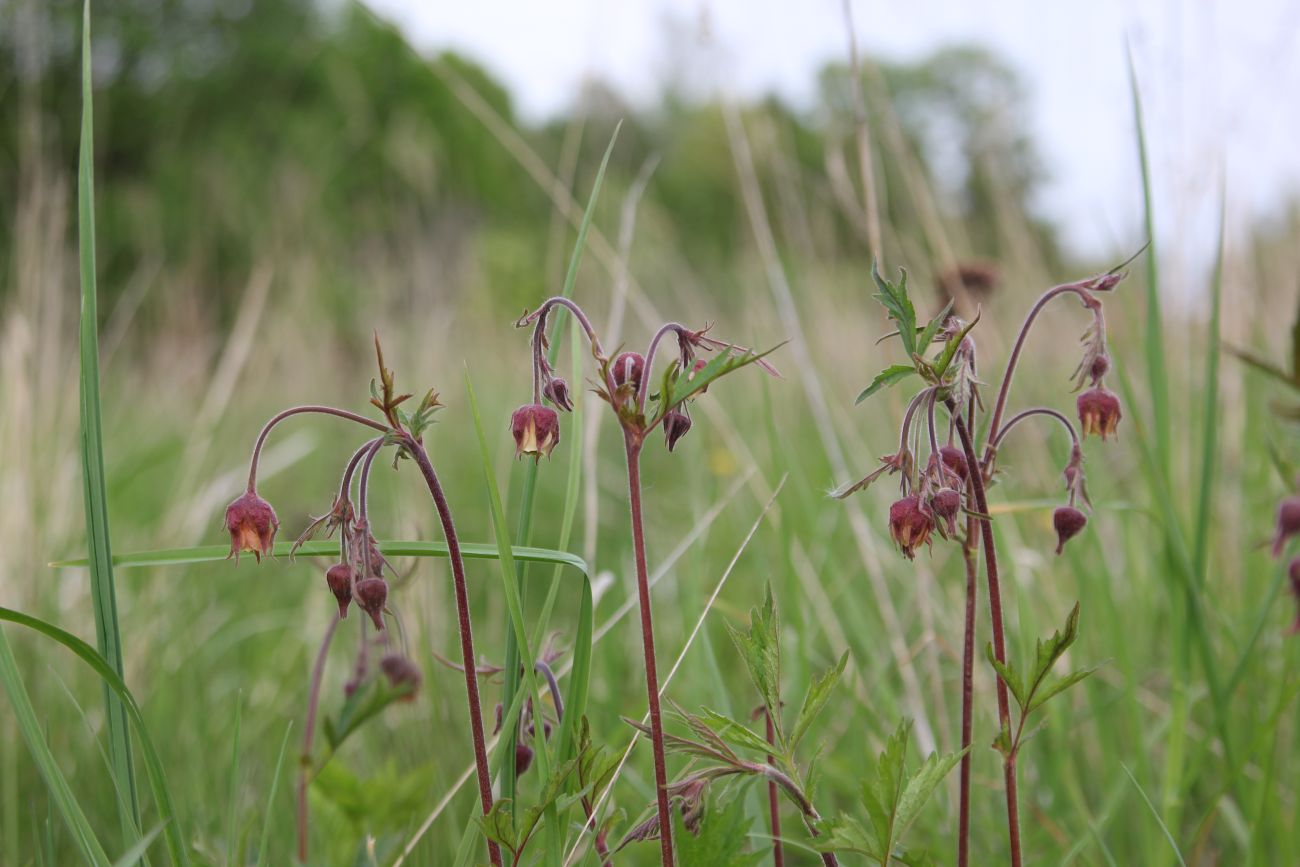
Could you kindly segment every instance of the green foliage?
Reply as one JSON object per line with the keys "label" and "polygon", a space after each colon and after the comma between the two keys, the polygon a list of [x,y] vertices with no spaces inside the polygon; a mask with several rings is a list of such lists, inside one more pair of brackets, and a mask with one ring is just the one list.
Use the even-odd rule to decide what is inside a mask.
{"label": "green foliage", "polygon": [[751,679],[772,719],[779,738],[781,730],[779,619],[773,600],[770,587],[768,586],[763,605],[752,608],[749,631],[743,632],[728,623],[728,631],[747,668]]}
{"label": "green foliage", "polygon": [[899,849],[903,837],[919,815],[922,807],[949,772],[959,763],[965,751],[942,756],[932,753],[909,777],[906,766],[906,755],[912,724],[910,720],[901,723],[888,740],[876,763],[873,776],[862,783],[860,797],[868,819],[867,824],[848,816],[825,820],[818,827],[824,836],[815,841],[821,851],[847,850],[863,854],[885,867],[892,861],[910,864],[916,861]]}
{"label": "green foliage", "polygon": [[889,319],[895,323],[900,341],[909,359],[917,354],[916,328],[916,316],[915,309],[908,295],[907,284],[907,272],[900,268],[900,281],[895,284],[881,277],[877,267],[877,263],[873,262],[871,272],[872,279],[879,291],[874,297],[886,310]]}
{"label": "green foliage", "polygon": [[855,404],[860,403],[882,388],[894,385],[917,373],[916,367],[912,364],[895,364],[887,367],[876,375],[871,384],[860,393],[855,400]]}
{"label": "green foliage", "polygon": [[674,813],[675,832],[674,837],[679,862],[684,865],[708,865],[712,867],[754,867],[767,856],[764,852],[749,852],[748,841],[753,822],[746,815],[744,800],[741,796],[724,799],[715,799],[706,806],[693,834],[687,829],[680,814]]}

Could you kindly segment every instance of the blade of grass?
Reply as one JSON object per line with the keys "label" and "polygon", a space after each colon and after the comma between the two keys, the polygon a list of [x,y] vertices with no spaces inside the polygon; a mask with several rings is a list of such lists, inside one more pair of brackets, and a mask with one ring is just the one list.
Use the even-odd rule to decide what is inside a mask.
{"label": "blade of grass", "polygon": [[1198,586],[1204,587],[1208,565],[1209,523],[1213,499],[1212,495],[1215,481],[1218,436],[1219,368],[1221,349],[1221,316],[1226,220],[1226,195],[1221,189],[1217,249],[1211,284],[1210,315],[1206,345],[1206,369],[1204,382],[1205,404],[1202,418],[1203,422],[1200,476],[1200,494],[1193,540],[1194,548],[1193,560]]}
{"label": "blade of grass", "polygon": [[[153,566],[184,565],[220,562],[228,559],[229,545],[213,545],[127,553],[114,556],[114,565],[126,568]],[[511,558],[532,562],[570,566],[586,574],[588,566],[580,556],[563,551],[522,546],[509,548]],[[402,541],[389,540],[378,543],[381,552],[387,556],[402,557],[448,557],[446,542]],[[299,547],[296,556],[335,558],[339,555],[339,543],[330,541],[315,541],[306,543]],[[466,559],[499,559],[499,548],[493,544],[461,542],[461,552]],[[49,564],[52,568],[83,567],[89,565],[86,558],[55,561]],[[273,551],[275,557],[287,557],[293,543],[281,542],[275,544]]]}
{"label": "blade of grass", "polygon": [[[135,730],[141,746],[146,771],[156,808],[164,824],[164,837],[172,863],[178,865],[189,865],[184,836],[179,825],[161,761],[148,731],[140,708],[124,682],[100,655],[88,644],[72,634],[42,620],[4,607],[0,607],[0,621],[6,621],[27,627],[63,645],[90,666],[119,699]],[[12,654],[0,631],[0,674],[7,674],[5,658],[12,662]],[[19,681],[18,686],[29,709],[30,704]],[[11,686],[6,675],[6,687]]]}
{"label": "blade of grass", "polygon": [[96,836],[51,751],[20,675],[4,630],[0,627],[0,679],[13,707],[15,719],[39,772],[45,781],[52,800],[62,815],[85,861],[92,864],[107,867],[111,862]]}
{"label": "blade of grass", "polygon": [[[522,672],[527,694],[531,699],[535,708],[541,709],[534,668],[531,662],[536,658],[529,646],[515,566],[507,533],[505,515],[491,460],[491,454],[482,422],[481,415],[467,368],[464,377],[467,396],[480,447],[482,465],[489,498],[493,526],[501,556],[498,560],[511,624],[521,659],[527,659],[530,663],[517,666]],[[551,762],[550,749],[544,737],[536,740],[535,760],[538,768],[538,776],[544,780],[549,779]],[[556,826],[553,804],[547,808],[544,819],[547,830],[548,863],[556,863],[558,853],[554,852]]]}
{"label": "blade of grass", "polygon": [[287,725],[278,755],[274,774],[268,794],[263,824],[258,850],[257,867],[261,867],[265,863],[275,799],[277,794],[283,768],[283,761],[287,745],[292,729],[292,721]]}
{"label": "blade of grass", "polygon": [[1145,791],[1126,765],[1121,764],[1121,767],[1132,782],[1144,802],[1152,814],[1178,861],[1182,867],[1187,867],[1186,863],[1176,841]]}
{"label": "blade of grass", "polygon": [[[98,351],[97,295],[95,250],[92,58],[90,46],[90,2],[86,0],[83,7],[82,57],[82,109],[79,164],[78,197],[81,292],[80,335],[80,432],[86,529],[91,562],[90,576],[97,644],[100,653],[120,679],[124,673],[111,554],[102,435]],[[104,691],[110,755],[116,778],[128,798],[118,800],[120,822],[126,843],[133,842],[139,822],[139,808],[126,713],[115,694],[105,685]]]}
{"label": "blade of grass", "polygon": [[240,742],[242,719],[242,690],[236,694],[236,711],[234,723],[233,742],[230,766],[230,778],[228,800],[226,855],[226,864],[235,865],[235,848],[237,817],[237,801],[239,776]]}
{"label": "blade of grass", "polygon": [[162,826],[157,826],[151,830],[126,851],[123,855],[114,862],[113,867],[133,867],[140,863],[150,844],[163,830]]}
{"label": "blade of grass", "polygon": [[[581,219],[561,294],[565,298],[572,296],[588,233],[607,167],[621,127],[620,120],[610,139],[596,174],[586,208]],[[537,461],[525,461],[522,470],[521,500],[515,539],[517,545],[531,544],[532,518],[539,465]],[[512,696],[517,690],[519,679],[519,648],[513,632],[508,629],[506,637],[503,696]],[[562,307],[556,311],[552,333],[557,336],[550,346],[548,360],[553,366],[557,360],[561,335],[568,313]],[[581,439],[573,435],[574,445],[570,462],[570,492],[566,498],[566,519],[577,496],[573,493],[576,473],[581,472],[577,449]],[[501,798],[515,799],[516,777],[513,763],[506,763],[501,772]],[[522,598],[526,593],[526,563],[520,560],[516,567],[516,586]],[[505,734],[509,749],[514,747],[517,732],[509,731]],[[552,583],[552,591],[558,587],[558,572]],[[571,528],[571,519],[567,519],[565,528]],[[538,625],[544,630],[546,617]],[[567,538],[561,542],[561,547],[567,544]],[[581,429],[575,422],[574,431]]]}

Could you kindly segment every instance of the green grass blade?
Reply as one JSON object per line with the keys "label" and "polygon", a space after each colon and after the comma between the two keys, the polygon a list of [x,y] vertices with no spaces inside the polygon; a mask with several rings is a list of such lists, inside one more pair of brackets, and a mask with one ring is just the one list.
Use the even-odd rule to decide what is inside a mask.
{"label": "green grass blade", "polygon": [[1172,849],[1179,863],[1183,867],[1187,866],[1177,843],[1149,797],[1127,766],[1121,765],[1122,769],[1132,782],[1144,802],[1151,812],[1164,836]]}
{"label": "green grass blade", "polygon": [[[90,0],[83,6],[82,59],[82,107],[78,191],[81,287],[80,342],[80,430],[86,529],[91,562],[90,576],[97,644],[101,655],[120,678],[124,670],[111,555],[101,421],[94,210],[94,160],[92,62],[90,43]],[[139,825],[139,808],[126,715],[119,700],[106,686],[104,691],[110,755],[116,776],[127,797],[125,804],[119,798],[119,812],[124,837],[130,844]]]}
{"label": "green grass blade", "polygon": [[[227,561],[229,548],[225,545],[213,545],[126,553],[113,557],[114,565],[123,568],[199,564]],[[571,566],[586,575],[589,567],[580,556],[563,551],[541,548],[521,546],[508,549],[513,560]],[[404,557],[448,557],[446,542],[435,542],[390,540],[378,542],[381,552],[387,556]],[[315,541],[306,543],[299,547],[296,556],[338,558],[340,545],[332,541]],[[462,554],[467,559],[500,559],[499,550],[496,545],[477,543],[461,543]],[[82,567],[89,565],[86,558],[55,561],[48,565],[55,568]],[[273,550],[276,557],[287,557],[293,543],[276,543]]]}
{"label": "green grass blade", "polygon": [[[620,121],[611,137],[596,174],[588,201],[580,223],[561,294],[565,298],[572,297],[588,233],[605,174],[621,125]],[[524,461],[522,470],[521,499],[515,540],[516,545],[527,545],[531,542],[532,518],[539,466],[537,461]],[[507,631],[505,650],[505,674],[502,697],[512,696],[517,690],[519,679],[519,650],[513,631]],[[556,337],[549,349],[548,360],[553,366],[557,360],[560,342],[558,336],[564,334],[563,327],[569,314],[563,307],[555,311],[552,332]],[[516,777],[512,762],[501,769],[501,792],[503,798],[515,799]],[[516,584],[522,597],[526,592],[526,562],[519,561],[516,571]],[[575,489],[573,474],[580,471],[580,461],[572,460],[570,464],[570,488]],[[515,733],[510,731],[505,738],[513,750]],[[581,414],[575,413],[574,431],[580,430],[578,422]],[[571,502],[566,499],[566,511]],[[562,547],[568,543],[566,539],[561,542]]]}
{"label": "green grass blade", "polygon": [[[535,670],[530,663],[535,657],[528,641],[516,571],[507,534],[505,515],[491,460],[491,455],[479,408],[468,370],[465,370],[465,387],[480,448],[480,456],[489,497],[493,527],[502,555],[498,560],[512,629],[521,659],[529,661],[517,667],[522,670],[524,686],[535,707],[541,708]],[[549,779],[551,763],[550,748],[545,739],[536,739],[535,758],[540,779]],[[548,833],[548,863],[558,863],[558,848],[552,844],[552,834]],[[555,831],[554,806],[547,809],[545,822],[548,829]]]}
{"label": "green grass blade", "polygon": [[[4,607],[0,607],[0,621],[6,621],[27,627],[63,645],[89,665],[119,700],[135,730],[141,746],[146,772],[155,804],[164,825],[164,837],[173,865],[189,865],[184,841],[161,762],[138,705],[124,682],[100,655],[88,644],[72,634],[42,620]],[[6,668],[5,657],[12,663],[12,656],[0,633],[0,672]],[[6,675],[6,687],[11,686]],[[26,702],[26,694],[23,690],[22,697]]]}
{"label": "green grass blade", "polygon": [[136,867],[141,861],[149,846],[163,830],[162,825],[152,829],[132,846],[119,858],[114,862],[113,867]]}
{"label": "green grass blade", "polygon": [[1226,197],[1221,190],[1219,230],[1216,257],[1211,286],[1211,306],[1206,348],[1206,369],[1204,382],[1205,404],[1202,417],[1203,421],[1199,500],[1193,539],[1194,549],[1193,561],[1199,586],[1204,587],[1208,565],[1209,524],[1213,500],[1218,439],[1219,367],[1221,348],[1221,316],[1226,220]]}
{"label": "green grass blade", "polygon": [[275,771],[268,794],[261,835],[258,850],[257,867],[261,867],[265,864],[274,805],[283,768],[283,762],[292,727],[292,722],[286,728],[277,759]]}
{"label": "green grass blade", "polygon": [[1157,459],[1162,472],[1168,477],[1171,440],[1169,410],[1169,399],[1161,303],[1159,293],[1159,270],[1154,221],[1154,207],[1146,132],[1142,110],[1140,91],[1131,51],[1127,55],[1143,197],[1144,226],[1149,246],[1146,253],[1146,299],[1145,350],[1149,389],[1152,407]]}
{"label": "green grass blade", "polygon": [[42,731],[42,727],[20,675],[4,630],[0,627],[0,679],[13,707],[15,719],[39,772],[45,781],[52,800],[62,814],[85,861],[98,866],[108,867],[110,860],[96,836],[57,763]]}
{"label": "green grass blade", "polygon": [[226,851],[226,864],[235,865],[235,852],[237,833],[237,803],[239,774],[240,742],[242,722],[242,691],[236,695],[237,701],[233,732],[233,744],[230,764]]}

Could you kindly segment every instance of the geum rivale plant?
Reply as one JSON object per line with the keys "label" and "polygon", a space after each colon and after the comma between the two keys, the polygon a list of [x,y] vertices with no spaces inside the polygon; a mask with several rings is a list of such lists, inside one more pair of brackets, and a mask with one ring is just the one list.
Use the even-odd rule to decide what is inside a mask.
{"label": "geum rivale plant", "polygon": [[[561,439],[557,409],[572,410],[570,385],[556,374],[547,359],[547,327],[551,314],[559,307],[573,315],[587,337],[597,366],[596,393],[611,407],[623,433],[628,481],[628,494],[641,625],[656,789],[656,811],[663,867],[674,865],[667,774],[666,770],[642,504],[640,458],[647,438],[661,427],[667,447],[671,452],[691,428],[689,403],[722,376],[754,363],[774,375],[778,374],[761,353],[709,336],[709,324],[695,331],[673,321],[662,326],[655,334],[644,354],[627,350],[611,356],[605,351],[589,318],[575,302],[557,295],[518,319],[516,327],[532,327],[532,401],[513,412],[510,426],[520,458],[548,456]],[[651,391],[656,359],[662,342],[673,339],[677,351],[658,379],[658,392]],[[718,352],[710,361],[699,355],[704,352]]]}
{"label": "geum rivale plant", "polygon": [[[1009,433],[1026,421],[1057,423],[1070,437],[1070,451],[1063,472],[1067,500],[1053,514],[1057,553],[1086,526],[1089,503],[1085,486],[1081,435],[1095,434],[1104,440],[1114,435],[1122,415],[1119,399],[1103,385],[1110,367],[1101,295],[1112,290],[1125,276],[1120,269],[1046,290],[1032,305],[1018,333],[996,395],[981,452],[974,441],[984,411],[973,331],[980,314],[968,323],[951,314],[951,305],[921,326],[908,294],[906,271],[895,284],[872,269],[879,300],[893,324],[908,361],[886,367],[858,397],[858,403],[885,387],[918,378],[924,383],[908,403],[900,427],[897,452],[882,457],[880,466],[865,478],[836,490],[833,496],[846,497],[893,473],[900,477],[900,498],[890,506],[888,521],[891,536],[907,559],[936,536],[961,545],[966,564],[966,602],[963,656],[961,746],[966,750],[971,743],[973,719],[973,669],[977,567],[981,545],[989,594],[992,640],[988,655],[995,668],[999,729],[994,745],[1002,754],[1011,864],[1020,867],[1022,860],[1016,762],[1025,733],[1025,718],[1055,694],[1087,675],[1084,671],[1049,683],[1050,669],[1077,634],[1077,606],[1062,634],[1040,645],[1032,670],[1023,678],[1008,660],[996,547],[986,493],[995,479],[996,461]],[[1081,339],[1083,354],[1074,374],[1079,430],[1066,414],[1047,406],[1030,407],[1007,417],[1008,395],[1031,328],[1046,305],[1060,297],[1075,297],[1092,317]],[[969,864],[970,752],[962,758],[959,789],[958,865]],[[1019,719],[1013,726],[1010,697],[1019,703]]]}
{"label": "geum rivale plant", "polygon": [[[368,496],[371,471],[378,456],[386,449],[394,451],[393,466],[400,460],[413,460],[422,474],[445,535],[453,579],[469,720],[481,807],[485,816],[492,812],[493,800],[474,662],[475,657],[464,564],[450,507],[422,440],[440,406],[436,392],[429,390],[410,411],[404,406],[414,395],[396,393],[392,371],[386,368],[377,338],[379,380],[371,383],[371,402],[383,416],[378,420],[336,407],[311,405],[290,407],[271,418],[260,432],[254,445],[246,491],[226,509],[225,524],[231,539],[231,556],[237,560],[241,552],[252,553],[257,560],[271,554],[279,523],[273,507],[257,493],[258,464],[266,441],[273,429],[288,418],[306,414],[338,418],[369,430],[369,434],[344,467],[338,493],[327,513],[312,521],[295,544],[294,550],[319,532],[340,534],[340,560],[325,572],[325,583],[337,602],[337,615],[326,629],[311,675],[298,787],[298,859],[307,862],[308,788],[314,765],[312,748],[325,659],[336,630],[354,604],[368,616],[360,620],[361,639],[353,677],[346,685],[347,700],[337,720],[325,726],[331,749],[393,699],[411,698],[422,680],[418,668],[390,637],[389,621],[398,623],[384,574],[388,565],[371,530]],[[376,666],[382,678],[372,676],[371,647],[376,642],[383,652]],[[498,844],[489,841],[489,859],[497,867],[502,864]],[[378,639],[367,635],[372,626]]]}

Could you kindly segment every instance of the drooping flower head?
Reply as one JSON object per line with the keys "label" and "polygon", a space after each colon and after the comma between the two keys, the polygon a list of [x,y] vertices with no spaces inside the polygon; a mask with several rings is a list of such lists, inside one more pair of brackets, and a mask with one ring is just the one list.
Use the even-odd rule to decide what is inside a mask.
{"label": "drooping flower head", "polygon": [[678,410],[672,410],[665,415],[663,423],[667,447],[670,452],[674,451],[677,442],[689,432],[692,424],[690,417],[685,413]]}
{"label": "drooping flower head", "polygon": [[942,488],[931,497],[930,506],[933,513],[936,517],[943,520],[942,531],[949,536],[955,535],[957,530],[955,520],[961,509],[962,497],[958,491],[952,488]]}
{"label": "drooping flower head", "polygon": [[561,410],[571,412],[574,406],[570,390],[567,381],[559,377],[551,377],[544,384],[542,390],[543,396]]}
{"label": "drooping flower head", "polygon": [[418,667],[407,657],[399,653],[391,652],[383,657],[380,662],[380,669],[393,689],[406,690],[399,700],[409,702],[413,701],[418,690],[422,683],[422,675]]}
{"label": "drooping flower head", "polygon": [[630,385],[633,391],[639,389],[644,371],[645,359],[639,352],[625,351],[616,356],[610,366],[610,370],[616,386]]}
{"label": "drooping flower head", "polygon": [[893,503],[890,508],[889,521],[891,536],[906,558],[913,559],[916,548],[923,544],[928,544],[934,525],[934,515],[917,494],[912,494]]}
{"label": "drooping flower head", "polygon": [[385,628],[382,614],[387,600],[388,590],[387,582],[383,578],[369,577],[357,583],[355,593],[357,603],[371,618],[377,630],[381,630]]}
{"label": "drooping flower head", "polygon": [[1115,434],[1118,425],[1122,417],[1120,402],[1116,395],[1103,387],[1098,386],[1084,391],[1077,399],[1077,409],[1084,436],[1094,434],[1099,436],[1104,440]]}
{"label": "drooping flower head", "polygon": [[1288,540],[1300,533],[1300,496],[1293,496],[1282,500],[1279,504],[1276,519],[1276,528],[1272,548],[1272,554],[1274,558],[1280,557]]}
{"label": "drooping flower head", "polygon": [[228,505],[225,515],[225,525],[231,537],[231,549],[227,559],[232,556],[238,561],[240,553],[247,551],[253,553],[259,563],[263,554],[270,554],[279,522],[274,510],[269,503],[250,490]]}
{"label": "drooping flower head", "polygon": [[330,567],[326,573],[326,580],[329,588],[338,602],[340,618],[345,618],[352,599],[352,588],[355,571],[350,565],[339,563]]}
{"label": "drooping flower head", "polygon": [[559,419],[555,410],[540,404],[530,404],[519,407],[513,414],[511,420],[511,431],[516,444],[517,456],[522,457],[526,455],[539,459],[543,456],[549,456],[560,439]]}
{"label": "drooping flower head", "polygon": [[965,454],[961,449],[954,446],[948,445],[941,448],[939,453],[942,463],[946,468],[957,476],[960,481],[965,482],[968,475],[968,465]]}
{"label": "drooping flower head", "polygon": [[1053,525],[1058,537],[1058,544],[1056,548],[1056,554],[1060,556],[1066,543],[1083,530],[1087,522],[1086,514],[1071,506],[1057,507],[1053,515]]}

